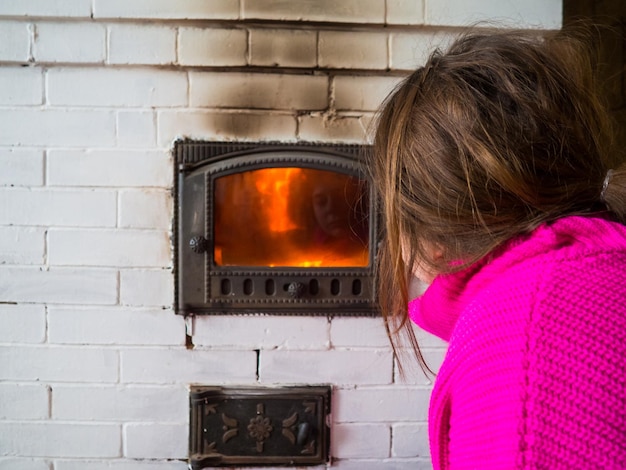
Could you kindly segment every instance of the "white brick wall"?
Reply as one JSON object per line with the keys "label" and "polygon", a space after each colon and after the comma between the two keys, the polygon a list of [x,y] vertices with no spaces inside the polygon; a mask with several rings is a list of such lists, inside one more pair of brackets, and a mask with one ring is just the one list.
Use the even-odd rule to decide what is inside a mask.
{"label": "white brick wall", "polygon": [[[377,106],[407,72],[421,64],[434,46],[447,43],[461,26],[480,19],[507,20],[506,25],[554,27],[560,23],[560,1],[501,2],[493,0],[178,0],[6,0],[0,4],[0,470],[182,470],[186,468],[189,384],[274,385],[324,383],[333,384],[331,466],[340,470],[429,469],[426,417],[431,379],[423,375],[407,351],[401,376],[379,318],[260,316],[204,316],[188,321],[174,314],[171,239],[173,166],[170,151],[173,139],[183,137],[212,140],[366,142]],[[419,332],[424,355],[435,369],[442,362],[446,344]]]}

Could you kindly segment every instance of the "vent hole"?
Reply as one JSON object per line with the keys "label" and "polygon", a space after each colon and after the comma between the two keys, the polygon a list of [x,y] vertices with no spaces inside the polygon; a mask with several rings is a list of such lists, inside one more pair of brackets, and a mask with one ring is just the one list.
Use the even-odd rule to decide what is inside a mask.
{"label": "vent hole", "polygon": [[227,295],[231,294],[232,290],[231,281],[228,279],[222,279],[221,282],[220,287],[220,291],[222,295]]}
{"label": "vent hole", "polygon": [[253,281],[250,279],[245,279],[244,282],[243,286],[243,290],[245,295],[251,295],[253,292]]}
{"label": "vent hole", "polygon": [[339,280],[337,279],[333,279],[331,282],[331,294],[336,296],[337,295],[340,293],[340,289],[341,285]]}
{"label": "vent hole", "polygon": [[265,283],[265,291],[266,295],[274,295],[276,292],[276,288],[275,283],[273,279],[267,279]]}
{"label": "vent hole", "polygon": [[309,293],[312,295],[317,295],[319,292],[319,283],[317,279],[312,279],[309,283]]}
{"label": "vent hole", "polygon": [[352,284],[352,294],[355,295],[360,295],[362,292],[362,284],[360,279],[355,279]]}

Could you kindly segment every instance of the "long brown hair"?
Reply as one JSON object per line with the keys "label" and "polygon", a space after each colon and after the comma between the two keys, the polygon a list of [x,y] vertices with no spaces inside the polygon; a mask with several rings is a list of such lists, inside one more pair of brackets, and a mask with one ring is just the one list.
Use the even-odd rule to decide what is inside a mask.
{"label": "long brown hair", "polygon": [[[436,50],[423,66],[407,77],[385,101],[378,116],[373,156],[368,166],[381,201],[385,232],[379,258],[380,301],[393,346],[400,330],[406,332],[422,366],[426,367],[407,319],[408,274],[417,262],[439,273],[461,269],[485,256],[508,239],[566,215],[594,213],[611,209],[616,219],[625,221],[626,171],[618,168],[612,175],[611,184],[601,192],[608,169],[617,167],[623,159],[613,151],[610,124],[594,78],[594,56],[583,35],[559,32],[539,37],[536,33],[509,31],[470,32],[457,39],[445,54]],[[429,247],[440,247],[443,257],[432,260]],[[408,249],[403,260],[402,241]]]}

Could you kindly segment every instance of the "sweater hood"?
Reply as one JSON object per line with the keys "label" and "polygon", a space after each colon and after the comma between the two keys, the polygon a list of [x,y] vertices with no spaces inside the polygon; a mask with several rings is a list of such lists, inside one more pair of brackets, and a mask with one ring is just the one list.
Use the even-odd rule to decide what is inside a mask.
{"label": "sweater hood", "polygon": [[409,318],[423,329],[445,340],[449,341],[460,314],[471,303],[474,297],[505,271],[517,264],[542,255],[549,252],[553,255],[566,257],[576,255],[582,256],[599,251],[626,251],[626,226],[597,217],[568,216],[551,223],[543,224],[532,232],[512,239],[483,259],[462,271],[437,276],[432,283],[421,296],[410,301],[408,305]]}

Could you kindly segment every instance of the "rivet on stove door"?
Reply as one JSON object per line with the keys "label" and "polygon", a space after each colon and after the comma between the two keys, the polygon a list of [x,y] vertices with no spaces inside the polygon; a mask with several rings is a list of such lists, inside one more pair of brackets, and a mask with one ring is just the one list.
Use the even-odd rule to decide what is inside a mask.
{"label": "rivet on stove door", "polygon": [[193,236],[189,241],[189,246],[193,252],[200,254],[206,252],[207,248],[207,239],[202,236]]}

